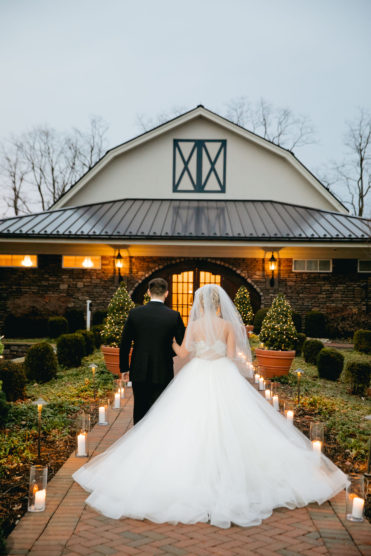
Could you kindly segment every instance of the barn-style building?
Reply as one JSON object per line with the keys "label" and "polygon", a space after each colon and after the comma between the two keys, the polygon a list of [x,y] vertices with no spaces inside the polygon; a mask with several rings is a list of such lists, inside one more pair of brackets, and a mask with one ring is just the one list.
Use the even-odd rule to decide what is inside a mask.
{"label": "barn-style building", "polygon": [[290,152],[200,106],[111,150],[46,212],[1,220],[0,225],[0,306],[2,319],[12,311],[37,303],[40,310],[63,314],[67,307],[85,308],[86,299],[92,299],[95,309],[105,309],[120,279],[124,279],[135,302],[142,303],[148,280],[156,276],[164,276],[170,284],[169,304],[180,311],[186,322],[195,289],[206,283],[220,283],[233,298],[238,287],[243,284],[250,290],[253,308],[268,307],[278,291],[285,293],[296,312],[304,313],[314,308],[328,313],[352,306],[365,314],[370,311],[371,265],[370,221],[349,215],[343,204]]}

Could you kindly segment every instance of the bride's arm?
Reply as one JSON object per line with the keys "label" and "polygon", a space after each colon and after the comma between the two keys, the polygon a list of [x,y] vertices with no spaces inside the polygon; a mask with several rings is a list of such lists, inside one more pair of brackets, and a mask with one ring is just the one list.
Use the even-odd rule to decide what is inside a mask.
{"label": "bride's arm", "polygon": [[233,360],[236,356],[236,346],[235,337],[232,325],[228,323],[227,326],[227,357]]}
{"label": "bride's arm", "polygon": [[175,337],[173,340],[172,347],[174,351],[180,358],[184,358],[188,356],[190,352],[185,348],[187,338],[190,333],[188,329],[189,328],[187,328],[182,344],[180,345],[177,343]]}

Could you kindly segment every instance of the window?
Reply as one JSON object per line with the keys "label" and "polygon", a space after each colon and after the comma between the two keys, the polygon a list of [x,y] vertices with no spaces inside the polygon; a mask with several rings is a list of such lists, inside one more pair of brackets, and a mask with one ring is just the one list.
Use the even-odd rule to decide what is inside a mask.
{"label": "window", "polygon": [[37,267],[38,264],[37,255],[0,255],[0,267],[15,267],[28,268]]}
{"label": "window", "polygon": [[173,150],[173,192],[197,192],[224,193],[226,186],[225,182],[226,178],[226,140],[174,139]]}
{"label": "window", "polygon": [[371,259],[367,259],[369,260],[358,260],[358,272],[371,273]]}
{"label": "window", "polygon": [[332,259],[293,259],[293,265],[292,270],[295,272],[332,272]]}
{"label": "window", "polygon": [[62,265],[63,268],[69,268],[88,269],[86,270],[93,269],[101,269],[101,256],[63,256]]}

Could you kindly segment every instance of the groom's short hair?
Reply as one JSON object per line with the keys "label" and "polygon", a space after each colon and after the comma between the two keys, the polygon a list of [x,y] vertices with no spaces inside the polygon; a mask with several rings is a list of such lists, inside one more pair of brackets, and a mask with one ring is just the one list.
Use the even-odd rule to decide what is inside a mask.
{"label": "groom's short hair", "polygon": [[168,284],[166,280],[162,278],[155,278],[149,281],[149,289],[150,293],[157,296],[161,296],[165,294],[168,290]]}

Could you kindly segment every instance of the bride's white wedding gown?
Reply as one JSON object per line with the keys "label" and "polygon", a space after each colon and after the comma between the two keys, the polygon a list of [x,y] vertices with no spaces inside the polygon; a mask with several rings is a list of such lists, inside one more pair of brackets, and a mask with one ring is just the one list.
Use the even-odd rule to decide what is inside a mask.
{"label": "bride's white wedding gown", "polygon": [[[347,476],[327,458],[312,451],[311,443],[295,426],[291,425],[241,376],[236,365],[226,357],[226,345],[218,340],[213,347],[215,359],[210,360],[210,350],[202,342],[197,342],[195,356],[177,375],[144,418],[138,424],[103,453],[94,458],[72,476],[90,494],[86,501],[91,507],[111,518],[129,517],[157,522],[179,522],[186,523],[207,522],[220,527],[229,527],[232,522],[241,526],[258,525],[278,507],[296,508],[315,501],[321,503],[337,494],[347,483]],[[207,349],[207,359],[202,357]]]}

